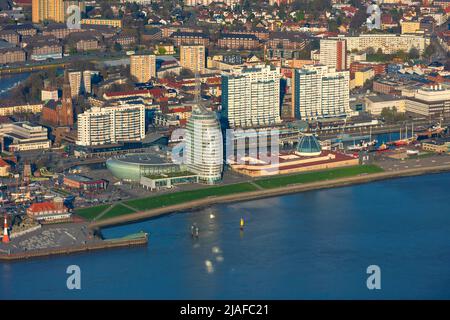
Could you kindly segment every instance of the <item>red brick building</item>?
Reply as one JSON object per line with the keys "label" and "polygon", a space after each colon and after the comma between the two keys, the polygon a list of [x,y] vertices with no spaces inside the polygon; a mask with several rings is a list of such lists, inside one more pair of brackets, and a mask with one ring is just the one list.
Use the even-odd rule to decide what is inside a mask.
{"label": "red brick building", "polygon": [[368,67],[372,68],[374,70],[374,74],[377,75],[387,74],[387,64],[383,63],[369,62],[352,62],[350,66],[350,75],[352,79],[354,76],[355,72],[360,71]]}
{"label": "red brick building", "polygon": [[43,121],[54,126],[65,126],[72,127],[74,123],[74,118],[72,100],[71,95],[70,84],[68,78],[68,74],[69,73],[65,72],[65,78],[63,88],[63,94],[61,102],[50,100],[43,105],[41,116]]}
{"label": "red brick building", "polygon": [[63,181],[64,185],[70,188],[83,190],[88,191],[106,189],[107,187],[107,181],[101,179],[99,180],[94,180],[90,178],[78,175],[67,175],[69,176],[65,176]]}
{"label": "red brick building", "polygon": [[255,49],[259,47],[260,43],[258,39],[255,35],[245,34],[222,34],[218,41],[218,47],[226,49]]}
{"label": "red brick building", "polygon": [[174,42],[176,46],[185,45],[201,45],[208,46],[209,44],[209,37],[205,33],[193,32],[173,32],[170,37]]}

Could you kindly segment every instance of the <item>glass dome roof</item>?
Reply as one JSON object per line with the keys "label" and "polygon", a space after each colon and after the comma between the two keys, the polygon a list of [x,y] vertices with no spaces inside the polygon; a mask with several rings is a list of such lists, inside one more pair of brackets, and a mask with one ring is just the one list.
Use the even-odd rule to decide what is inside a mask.
{"label": "glass dome roof", "polygon": [[321,154],[321,148],[320,144],[315,136],[311,134],[303,134],[299,139],[297,149],[297,153],[301,156],[317,156]]}

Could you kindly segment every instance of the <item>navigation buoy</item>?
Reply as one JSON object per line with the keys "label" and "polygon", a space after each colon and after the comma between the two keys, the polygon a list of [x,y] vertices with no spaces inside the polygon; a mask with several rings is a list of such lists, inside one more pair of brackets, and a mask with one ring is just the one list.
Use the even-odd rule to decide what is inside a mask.
{"label": "navigation buoy", "polygon": [[244,220],[242,217],[240,220],[240,229],[243,230],[244,228]]}

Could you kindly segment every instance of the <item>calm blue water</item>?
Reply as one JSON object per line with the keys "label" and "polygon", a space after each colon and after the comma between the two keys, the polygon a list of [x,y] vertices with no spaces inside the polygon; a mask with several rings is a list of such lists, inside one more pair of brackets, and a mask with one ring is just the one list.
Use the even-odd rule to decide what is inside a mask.
{"label": "calm blue water", "polygon": [[20,73],[22,74],[6,75],[0,76],[0,97],[4,97],[7,96],[9,90],[13,88],[21,82],[27,79],[30,75],[30,73]]}
{"label": "calm blue water", "polygon": [[[175,214],[149,221],[111,228],[104,231],[106,237],[116,237],[143,230],[151,233],[148,247],[114,250],[21,262],[0,264],[0,298],[25,299],[58,298],[64,299],[81,298],[206,299],[239,299],[262,298],[276,299],[381,298],[428,298],[450,299],[450,173],[392,180],[362,185],[318,191],[229,205],[219,205],[196,212]],[[66,290],[66,267],[74,263],[81,267],[81,291]],[[366,286],[366,267],[373,264],[381,267],[381,290],[369,291]],[[195,222],[200,228],[200,238],[194,241],[190,235],[190,225]],[[245,232],[239,231],[239,220],[243,216],[246,222]],[[205,263],[207,259],[212,263],[209,270]]]}

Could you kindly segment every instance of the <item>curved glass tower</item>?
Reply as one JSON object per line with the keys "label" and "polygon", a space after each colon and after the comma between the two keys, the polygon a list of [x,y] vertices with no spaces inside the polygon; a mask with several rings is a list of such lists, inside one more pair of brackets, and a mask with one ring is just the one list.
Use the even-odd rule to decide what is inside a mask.
{"label": "curved glass tower", "polygon": [[209,111],[200,105],[192,114],[187,123],[186,129],[185,162],[189,170],[198,175],[199,183],[212,184],[219,182],[222,178],[223,164],[223,140],[220,125],[216,117],[215,112]]}

